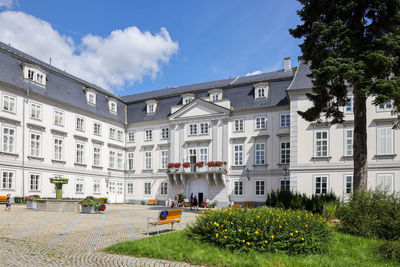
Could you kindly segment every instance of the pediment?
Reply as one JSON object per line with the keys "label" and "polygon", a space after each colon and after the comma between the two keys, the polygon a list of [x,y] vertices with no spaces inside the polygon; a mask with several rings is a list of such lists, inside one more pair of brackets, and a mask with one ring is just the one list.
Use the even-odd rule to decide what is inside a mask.
{"label": "pediment", "polygon": [[186,105],[176,111],[172,114],[169,117],[170,120],[179,119],[186,119],[202,117],[206,117],[220,115],[228,115],[230,112],[230,110],[216,104],[201,99],[197,99]]}

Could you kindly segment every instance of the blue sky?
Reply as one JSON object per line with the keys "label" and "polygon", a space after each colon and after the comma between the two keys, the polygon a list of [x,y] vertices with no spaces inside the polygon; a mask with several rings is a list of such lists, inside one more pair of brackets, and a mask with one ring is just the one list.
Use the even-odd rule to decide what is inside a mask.
{"label": "blue sky", "polygon": [[[65,1],[43,0],[39,1],[23,0],[0,0],[1,12],[19,11],[3,19],[12,25],[12,20],[19,20],[18,16],[29,15],[38,21],[50,24],[52,29],[65,39],[67,44],[73,40],[74,46],[70,49],[75,56],[93,49],[82,41],[87,36],[97,36],[102,43],[109,37],[111,32],[135,26],[142,33],[143,45],[147,46],[144,32],[148,32],[155,39],[164,27],[170,38],[164,36],[155,49],[154,55],[149,55],[152,61],[148,69],[140,67],[150,61],[144,57],[135,61],[139,54],[153,53],[153,49],[146,52],[136,52],[136,46],[122,48],[111,43],[97,52],[106,51],[110,55],[100,64],[115,65],[119,60],[128,73],[133,63],[132,72],[140,73],[133,77],[127,73],[121,76],[115,75],[107,80],[97,80],[96,76],[107,70],[95,68],[82,77],[108,88],[121,96],[144,91],[245,75],[257,71],[270,71],[283,68],[283,58],[288,56],[292,57],[292,66],[297,66],[297,58],[301,53],[298,45],[301,41],[290,36],[288,29],[296,26],[300,22],[296,12],[301,6],[294,0],[270,1],[253,0],[249,1],[234,0],[224,1],[211,0],[201,1],[108,1],[104,0],[90,1]],[[52,57],[53,62],[60,62],[64,54],[54,50],[49,56],[48,49],[39,47],[45,45],[33,40],[34,51],[24,41],[11,31],[19,29],[10,27],[8,35],[0,35],[0,41],[10,42],[12,46],[33,53],[37,51],[47,51],[34,55],[46,61],[46,57]],[[63,64],[67,71],[79,76],[80,69],[64,62]],[[40,26],[28,32],[37,31],[44,36],[53,36]],[[8,24],[3,22],[0,30],[4,31]],[[133,57],[125,63],[124,55]],[[114,67],[110,72],[117,72],[119,67]],[[153,40],[149,44],[150,48],[157,41]],[[51,46],[54,41],[47,41],[47,46]],[[116,53],[115,61],[109,59]]]}

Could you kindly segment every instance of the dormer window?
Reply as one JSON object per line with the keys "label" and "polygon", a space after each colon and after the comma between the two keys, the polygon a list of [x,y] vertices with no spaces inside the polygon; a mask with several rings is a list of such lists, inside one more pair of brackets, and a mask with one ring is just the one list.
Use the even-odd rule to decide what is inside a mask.
{"label": "dormer window", "polygon": [[268,92],[269,84],[264,82],[262,83],[261,83],[254,85],[255,91],[254,95],[255,99],[262,99],[267,98],[268,94]]}
{"label": "dormer window", "polygon": [[115,100],[111,98],[106,97],[106,98],[108,101],[109,111],[112,113],[117,114],[117,104],[116,100]]}
{"label": "dormer window", "polygon": [[147,109],[146,107],[147,114],[151,114],[156,112],[157,102],[156,100],[148,100],[147,102],[146,100]]}
{"label": "dormer window", "polygon": [[221,89],[214,89],[209,92],[209,100],[213,102],[219,101],[222,100],[222,93],[223,93]]}
{"label": "dormer window", "polygon": [[182,96],[182,104],[185,105],[186,105],[190,103],[194,100],[195,97],[194,94],[186,94]]}
{"label": "dormer window", "polygon": [[96,94],[92,91],[87,91],[86,95],[87,101],[88,104],[93,105],[95,106],[96,104]]}
{"label": "dormer window", "polygon": [[24,65],[23,68],[23,72],[24,78],[28,81],[32,82],[38,85],[45,86],[46,84],[46,74],[41,70],[33,66],[29,65]]}

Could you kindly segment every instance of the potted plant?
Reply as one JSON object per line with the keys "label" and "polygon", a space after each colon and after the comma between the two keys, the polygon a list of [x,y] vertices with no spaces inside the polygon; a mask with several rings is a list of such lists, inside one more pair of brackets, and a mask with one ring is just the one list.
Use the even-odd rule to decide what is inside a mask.
{"label": "potted plant", "polygon": [[[82,208],[82,213],[92,214],[96,213],[100,213],[100,208],[101,206],[103,210],[105,210],[105,206],[104,202],[97,199],[91,196],[89,196],[79,202]],[[104,204],[104,208],[103,206]]]}
{"label": "potted plant", "polygon": [[184,171],[191,171],[189,169],[190,167],[190,163],[188,162],[184,162],[182,165],[184,169]]}
{"label": "potted plant", "polygon": [[174,166],[178,171],[181,165],[181,163],[174,163]]}
{"label": "potted plant", "polygon": [[26,201],[26,208],[31,209],[37,209],[37,200],[41,198],[40,197],[39,195],[32,195],[28,197]]}
{"label": "potted plant", "polygon": [[215,164],[216,167],[220,170],[221,170],[222,162],[220,161],[216,161]]}
{"label": "potted plant", "polygon": [[169,171],[173,171],[175,167],[174,168],[174,163],[168,163],[168,169]]}
{"label": "potted plant", "polygon": [[209,170],[214,170],[215,162],[211,161],[210,161],[207,163]]}
{"label": "potted plant", "polygon": [[196,162],[196,166],[199,168],[203,168],[204,164],[204,162],[202,161],[198,162]]}

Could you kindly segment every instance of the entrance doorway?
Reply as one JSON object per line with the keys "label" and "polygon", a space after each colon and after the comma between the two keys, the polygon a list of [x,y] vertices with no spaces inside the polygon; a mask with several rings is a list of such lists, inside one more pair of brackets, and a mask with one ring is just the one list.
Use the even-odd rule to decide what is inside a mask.
{"label": "entrance doorway", "polygon": [[109,203],[122,203],[123,201],[123,182],[114,180],[110,180],[109,185],[109,190],[108,199]]}
{"label": "entrance doorway", "polygon": [[205,180],[203,179],[194,179],[196,180],[192,180],[189,185],[189,196],[192,192],[195,197],[196,195],[199,205],[200,205],[207,199],[208,191],[208,186]]}

